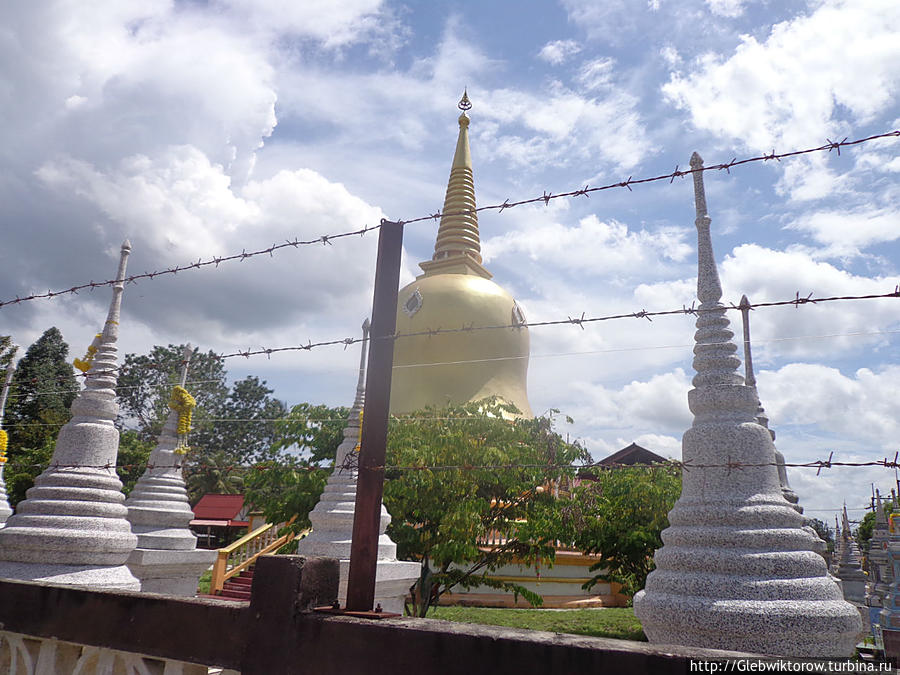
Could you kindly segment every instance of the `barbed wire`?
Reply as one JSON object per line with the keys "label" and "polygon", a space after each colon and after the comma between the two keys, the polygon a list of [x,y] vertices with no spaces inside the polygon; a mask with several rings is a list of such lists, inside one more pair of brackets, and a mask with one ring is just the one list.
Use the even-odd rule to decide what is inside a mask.
{"label": "barbed wire", "polygon": [[[577,464],[553,463],[462,464],[448,465],[381,465],[367,468],[373,471],[398,471],[402,472],[425,471],[441,472],[446,471],[476,471],[529,470],[543,469],[552,471],[569,470],[580,472],[595,469],[606,471],[625,469],[631,470],[686,469],[718,469],[739,470],[772,466],[783,466],[789,468],[827,469],[841,467],[859,468],[878,467],[893,469],[900,468],[900,458],[852,462],[836,461],[832,452],[830,458],[798,462],[744,462],[735,460],[724,462],[696,462],[671,459],[656,464],[638,464],[606,463],[602,460]],[[183,462],[172,464],[155,464],[147,463],[119,464],[112,462],[97,464],[85,464],[46,462],[20,462],[10,461],[4,466],[62,469],[97,469],[104,470],[141,468],[154,469],[228,469],[246,471],[263,471],[271,468],[265,460],[248,465],[233,463],[222,466],[216,464]],[[344,463],[334,468],[345,470],[361,470],[356,461],[359,453],[349,453]],[[292,469],[309,470],[328,470],[332,468],[313,465],[305,466],[290,465]]]}
{"label": "barbed wire", "polygon": [[503,203],[443,214],[439,211],[427,216],[395,221],[401,224],[408,224],[430,220],[436,220],[445,215],[468,215],[474,212],[493,210],[501,211],[519,206],[538,203],[549,204],[550,200],[583,196],[587,197],[592,193],[620,188],[626,188],[632,192],[632,186],[667,180],[671,183],[676,178],[700,172],[725,170],[728,174],[732,168],[750,163],[784,159],[819,152],[836,150],[839,156],[842,147],[853,146],[884,138],[900,137],[900,129],[850,141],[846,138],[836,142],[826,139],[827,143],[818,147],[781,153],[772,152],[767,154],[741,159],[734,158],[730,161],[704,166],[697,169],[680,170],[678,164],[671,173],[645,178],[635,179],[631,176],[625,180],[594,187],[587,185],[580,189],[554,194],[545,191],[541,196],[510,202],[508,198]]}
{"label": "barbed wire", "polygon": [[[240,350],[218,356],[222,359],[265,355],[270,358],[271,354],[294,351],[307,351],[326,346],[340,345],[349,346],[371,340],[396,340],[404,338],[438,335],[452,333],[468,333],[486,330],[514,329],[566,325],[571,325],[583,328],[587,324],[626,319],[645,319],[652,322],[653,317],[681,315],[694,315],[731,310],[740,311],[740,307],[732,303],[711,308],[695,307],[693,303],[690,307],[684,306],[679,309],[652,311],[643,310],[592,317],[587,317],[584,311],[580,317],[533,322],[514,323],[479,326],[470,325],[457,328],[430,328],[425,330],[377,337],[350,337],[317,342],[309,341],[306,345]],[[900,284],[893,291],[877,294],[831,296],[816,298],[812,292],[802,297],[798,290],[793,299],[753,303],[749,304],[750,309],[768,307],[812,305],[840,301],[853,301],[875,299],[900,298]]]}
{"label": "barbed wire", "polygon": [[[566,357],[670,349],[691,349],[695,342],[677,344],[622,347],[576,351],[544,353],[437,362],[428,362],[394,365],[393,370],[401,369],[494,362],[501,361]],[[852,337],[865,337],[900,334],[900,329],[895,330],[859,331],[839,333],[815,334],[766,338],[754,338],[753,343],[758,344]],[[21,394],[9,393],[9,399],[27,396],[35,396],[78,393],[79,390],[64,389],[66,390],[47,390]],[[116,391],[134,389],[143,387],[163,389],[172,387],[174,383],[156,383],[147,385],[116,385]],[[213,420],[205,420],[205,422],[252,421],[297,421],[291,418],[275,418],[238,420],[234,418],[220,418]],[[186,385],[222,382],[218,379],[187,381]],[[704,343],[711,346],[730,344],[736,344],[732,341],[722,342]],[[322,420],[310,418],[306,421],[334,422],[339,420]],[[46,423],[47,427],[57,425]],[[305,346],[297,349],[307,350]],[[80,377],[86,374],[75,374]]]}
{"label": "barbed wire", "polygon": [[[578,197],[588,197],[593,193],[620,188],[625,188],[631,191],[633,186],[668,180],[671,184],[676,178],[699,172],[725,170],[729,175],[732,168],[756,162],[776,161],[813,153],[836,150],[839,156],[841,148],[858,145],[880,139],[900,137],[900,130],[893,130],[859,139],[835,141],[826,138],[826,144],[816,147],[780,153],[775,152],[742,159],[733,158],[729,161],[681,171],[678,164],[671,173],[650,177],[636,179],[631,176],[624,180],[593,187],[586,185],[582,188],[554,194],[545,190],[541,196],[513,201],[507,199],[502,203],[443,213],[439,211],[423,216],[393,221],[382,220],[381,224],[351,231],[319,236],[308,240],[293,239],[248,253],[245,248],[241,253],[224,256],[214,256],[207,259],[200,258],[197,262],[124,277],[125,284],[144,279],[152,280],[160,276],[173,275],[179,272],[211,266],[217,267],[222,263],[246,259],[267,254],[271,257],[275,251],[285,248],[315,245],[329,245],[334,240],[354,236],[362,236],[371,231],[379,229],[384,222],[392,222],[403,225],[427,221],[435,221],[445,216],[470,215],[482,211],[495,210],[499,212],[519,206],[540,203],[547,205],[553,200]],[[92,281],[61,290],[24,296],[0,302],[0,308],[38,299],[48,299],[68,294],[75,294],[79,291],[113,285],[117,279],[98,282]]]}
{"label": "barbed wire", "polygon": [[[381,224],[350,231],[327,235],[321,235],[313,239],[305,240],[295,239],[273,244],[266,248],[248,252],[244,249],[241,253],[224,256],[214,256],[205,260],[201,258],[196,262],[154,271],[131,275],[124,277],[124,284],[135,283],[139,280],[146,279],[152,280],[160,276],[173,275],[179,272],[211,266],[218,267],[220,264],[237,260],[241,261],[258,256],[267,254],[271,257],[274,252],[286,248],[295,248],[317,244],[330,245],[333,240],[354,236],[363,236],[369,232],[379,229]],[[119,283],[123,280],[108,280],[100,282],[92,281],[61,290],[19,297],[11,300],[0,301],[0,308],[6,306],[39,299],[50,299],[61,295],[76,294],[82,290],[92,290]]]}

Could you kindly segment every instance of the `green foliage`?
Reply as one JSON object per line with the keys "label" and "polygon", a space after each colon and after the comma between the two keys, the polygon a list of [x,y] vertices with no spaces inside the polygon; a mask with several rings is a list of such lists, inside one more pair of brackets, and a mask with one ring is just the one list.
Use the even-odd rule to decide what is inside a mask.
{"label": "green foliage", "polygon": [[19,447],[11,452],[13,458],[6,466],[4,470],[4,479],[7,484],[8,502],[14,506],[25,498],[27,490],[33,486],[35,478],[43,472],[50,463],[55,446],[55,438],[48,438],[43,445],[37,448]]}
{"label": "green foliage", "polygon": [[126,495],[130,493],[137,481],[145,471],[151,453],[155,444],[141,439],[139,433],[134,430],[120,430],[119,446],[117,458],[117,474],[123,485],[123,491]]}
{"label": "green foliage", "polygon": [[814,518],[809,520],[809,525],[814,529],[821,540],[826,543],[827,550],[829,553],[834,551],[834,532],[826,523],[819,519]]}
{"label": "green foliage", "polygon": [[875,511],[869,511],[863,518],[857,530],[856,538],[858,546],[863,553],[869,550],[870,541],[873,534],[875,523]]}
{"label": "green foliage", "polygon": [[[229,389],[225,367],[212,351],[204,353],[195,348],[191,360],[187,388],[196,401],[189,444],[192,450],[185,458],[184,471],[190,499],[193,504],[204,494],[211,492],[227,494],[239,493],[243,488],[243,475],[248,464],[271,458],[278,452],[272,449],[278,437],[277,423],[270,420],[282,417],[285,412],[284,404],[270,396],[273,391],[254,375],[238,380]],[[184,346],[171,344],[167,347],[156,346],[146,355],[126,354],[119,378],[120,424],[136,420],[138,440],[154,444],[169,413],[168,404],[172,387],[179,383]]]}
{"label": "green foliage", "polygon": [[632,594],[643,587],[647,576],[653,568],[652,554],[662,546],[660,534],[668,525],[667,515],[681,492],[681,470],[676,464],[661,464],[652,466],[623,467],[594,473],[596,480],[582,483],[562,507],[563,520],[566,526],[566,538],[585,553],[601,553],[605,561],[591,567],[591,571],[600,571],[584,586],[589,588],[599,581],[610,581],[620,583],[626,593]]}
{"label": "green foliage", "polygon": [[[41,473],[50,462],[59,430],[70,418],[69,408],[79,388],[73,369],[67,358],[69,349],[58,329],[52,327],[30,346],[18,364],[13,377],[4,416],[4,427],[9,433],[8,463],[4,472],[10,504],[14,505],[25,498],[26,491],[33,485],[35,477]],[[0,338],[0,365],[4,366],[1,376],[5,382],[6,368],[14,355],[9,338]]]}
{"label": "green foliage", "polygon": [[294,406],[291,410],[277,426],[277,436],[272,449],[284,451],[294,448],[299,448],[309,453],[309,461],[311,465],[321,466],[323,462],[333,463],[337,449],[343,439],[343,433],[350,409],[343,407],[334,408],[323,405],[313,405],[309,403],[302,403]]}
{"label": "green foliage", "polygon": [[185,464],[183,470],[190,504],[195,505],[204,494],[240,494],[243,489],[246,467],[234,462],[234,458],[224,451],[213,451],[195,455],[191,462]]}
{"label": "green foliage", "polygon": [[72,366],[67,358],[69,349],[58,329],[52,326],[35,342],[30,346],[17,365],[12,381],[3,424],[10,434],[10,462],[18,461],[23,448],[44,448],[48,442],[54,442],[58,431],[70,419],[69,409],[79,388]]}
{"label": "green foliage", "polygon": [[[857,531],[856,537],[858,546],[862,552],[868,552],[870,545],[870,541],[875,527],[876,515],[875,510],[866,513],[861,522]],[[882,502],[882,508],[886,518],[893,512],[893,504],[889,501]]]}
{"label": "green foliage", "polygon": [[295,533],[311,526],[308,515],[318,501],[327,480],[328,472],[306,461],[293,456],[286,456],[277,461],[271,460],[257,464],[248,471],[244,478],[244,492],[246,501],[263,511],[267,522],[274,523],[286,522],[296,515],[298,517],[290,527]]}
{"label": "green foliage", "polygon": [[[444,593],[457,585],[466,588],[481,584],[519,593],[533,604],[540,604],[541,597],[516,584],[488,579],[485,574],[515,560],[530,564],[541,558],[552,562],[561,522],[552,492],[555,484],[575,473],[569,465],[586,454],[577,444],[568,444],[552,430],[552,418],[504,420],[502,416],[516,414],[516,408],[492,399],[438,410],[431,408],[409,415],[391,425],[387,447],[388,465],[413,468],[388,472],[383,501],[393,517],[388,533],[398,545],[398,557],[423,561],[423,575],[413,595],[419,600],[412,611],[420,617]],[[493,533],[505,542],[493,548],[481,548],[478,541]],[[464,467],[445,470],[430,468],[442,466]],[[429,565],[433,572],[431,577],[424,568]],[[497,468],[466,468],[486,465]]]}

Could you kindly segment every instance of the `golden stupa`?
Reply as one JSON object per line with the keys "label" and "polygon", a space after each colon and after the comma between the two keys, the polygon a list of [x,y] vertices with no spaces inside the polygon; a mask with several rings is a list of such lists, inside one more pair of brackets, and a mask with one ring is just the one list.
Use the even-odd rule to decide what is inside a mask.
{"label": "golden stupa", "polygon": [[[529,352],[529,335],[523,312],[511,295],[491,280],[492,275],[482,264],[471,157],[468,136],[470,102],[465,92],[460,103],[459,134],[432,260],[420,263],[423,273],[399,292],[396,331],[399,337],[395,342],[390,411],[394,414],[410,412],[431,405],[439,407],[496,396],[518,408],[523,416],[532,417],[527,395],[527,375]],[[470,327],[469,331],[401,337],[405,334]],[[486,330],[476,330],[486,326],[507,326]]]}

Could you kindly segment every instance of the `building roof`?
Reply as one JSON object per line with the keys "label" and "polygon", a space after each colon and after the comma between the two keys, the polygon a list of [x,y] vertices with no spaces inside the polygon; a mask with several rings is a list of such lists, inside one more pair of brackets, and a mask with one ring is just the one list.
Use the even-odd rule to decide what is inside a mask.
{"label": "building roof", "polygon": [[205,494],[193,508],[194,515],[194,519],[199,520],[203,520],[228,521],[236,519],[244,507],[244,495],[216,494]]}
{"label": "building roof", "polygon": [[666,462],[666,458],[660,456],[632,442],[631,444],[598,462],[600,466],[619,465],[652,464]]}

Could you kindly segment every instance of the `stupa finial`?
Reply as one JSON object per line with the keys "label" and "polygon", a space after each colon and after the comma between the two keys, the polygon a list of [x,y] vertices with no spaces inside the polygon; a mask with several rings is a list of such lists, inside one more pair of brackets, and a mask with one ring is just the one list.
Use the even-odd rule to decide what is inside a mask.
{"label": "stupa finial", "polygon": [[471,109],[472,105],[467,95],[467,87],[466,87],[463,94],[461,99],[458,104],[458,108],[464,112],[464,113]]}
{"label": "stupa finial", "polygon": [[184,387],[186,383],[190,363],[193,352],[193,347],[189,342],[183,347],[182,362],[182,366],[180,376],[180,386]]}
{"label": "stupa finial", "polygon": [[470,120],[466,112],[472,107],[466,91],[457,105],[462,111],[458,119],[459,132],[432,260],[419,263],[426,275],[444,273],[475,274],[489,279],[492,275],[483,267],[482,262],[471,155],[468,134]]}
{"label": "stupa finial", "polygon": [[371,324],[367,316],[362,325],[362,330],[363,338],[361,342],[361,348],[359,372],[355,399],[353,406],[353,410],[357,409],[361,410],[364,403],[365,397],[366,358],[368,349],[368,338]]}
{"label": "stupa finial", "polygon": [[722,290],[713,251],[710,232],[711,219],[708,215],[703,178],[703,161],[697,152],[693,152],[690,162],[693,175],[696,215],[695,224],[698,231],[698,261],[699,265],[698,282],[698,297],[702,304],[716,303],[722,298]]}

